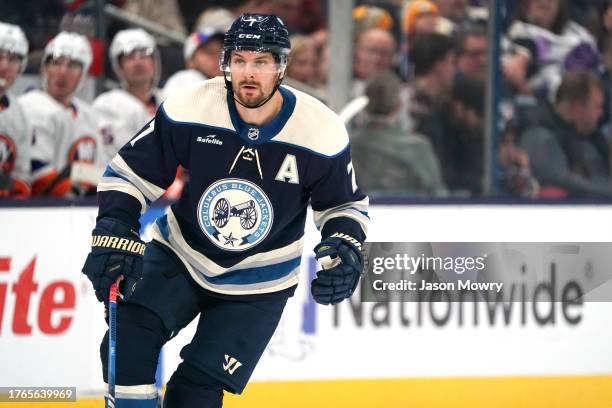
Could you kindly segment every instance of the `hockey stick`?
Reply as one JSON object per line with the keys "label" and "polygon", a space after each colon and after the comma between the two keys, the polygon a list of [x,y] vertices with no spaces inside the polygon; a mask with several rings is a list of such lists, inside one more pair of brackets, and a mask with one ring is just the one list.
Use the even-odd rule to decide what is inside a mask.
{"label": "hockey stick", "polygon": [[117,334],[116,327],[117,323],[116,319],[117,309],[117,295],[119,282],[121,281],[121,276],[116,282],[111,285],[109,293],[109,341],[108,364],[108,397],[106,401],[106,408],[115,408],[115,373],[116,351],[116,344]]}

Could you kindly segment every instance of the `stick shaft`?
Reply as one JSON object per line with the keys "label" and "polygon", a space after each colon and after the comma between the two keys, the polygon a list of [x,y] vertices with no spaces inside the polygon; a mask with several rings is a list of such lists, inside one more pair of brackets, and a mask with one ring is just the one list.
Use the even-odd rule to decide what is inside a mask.
{"label": "stick shaft", "polygon": [[109,342],[108,365],[108,389],[107,408],[115,408],[115,373],[116,351],[116,342],[117,336],[116,327],[117,323],[116,319],[117,309],[117,293],[118,283],[114,282],[110,289],[109,298]]}

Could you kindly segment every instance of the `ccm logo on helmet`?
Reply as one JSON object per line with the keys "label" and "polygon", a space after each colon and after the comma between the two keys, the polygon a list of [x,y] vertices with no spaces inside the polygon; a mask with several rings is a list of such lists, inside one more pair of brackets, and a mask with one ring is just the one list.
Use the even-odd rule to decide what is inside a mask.
{"label": "ccm logo on helmet", "polygon": [[261,37],[261,35],[251,34],[239,34],[238,37],[239,38],[257,39],[260,39]]}

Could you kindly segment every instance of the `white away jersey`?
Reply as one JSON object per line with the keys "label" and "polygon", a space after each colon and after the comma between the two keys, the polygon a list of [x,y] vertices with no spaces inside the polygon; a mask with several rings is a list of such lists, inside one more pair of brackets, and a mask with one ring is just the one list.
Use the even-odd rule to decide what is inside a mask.
{"label": "white away jersey", "polygon": [[[30,189],[31,166],[30,160],[31,130],[25,115],[17,99],[12,95],[7,93],[0,98],[0,178],[8,182],[9,178],[13,184],[18,183],[22,184],[19,189],[25,189],[28,193]],[[0,185],[0,190],[4,187]]]}
{"label": "white away jersey", "polygon": [[93,101],[93,107],[98,117],[103,141],[100,158],[102,163],[108,163],[121,147],[127,143],[143,126],[153,118],[155,110],[161,102],[161,94],[159,90],[154,90],[152,97],[152,103],[153,109],[151,109],[130,93],[123,89],[115,89],[101,94]]}
{"label": "white away jersey", "polygon": [[[67,179],[69,175],[69,166],[76,161],[88,163],[98,163],[98,147],[101,141],[97,119],[91,107],[83,101],[74,97],[70,107],[65,107],[45,92],[40,90],[33,90],[19,97],[19,103],[25,111],[32,127],[32,147],[31,152],[32,166],[33,194],[50,194],[50,182]],[[61,192],[51,195],[62,195],[65,191],[65,187]]]}
{"label": "white away jersey", "polygon": [[368,199],[357,187],[350,157],[348,136],[345,127],[337,115],[311,96],[288,87],[280,87],[284,103],[276,117],[264,126],[251,125],[242,121],[221,77],[172,95],[162,104],[154,119],[117,154],[109,165],[98,188],[100,200],[100,216],[117,217],[137,227],[139,214],[159,197],[172,182],[178,165],[188,169],[190,176],[181,196],[155,224],[153,230],[153,238],[172,249],[184,263],[194,281],[208,290],[227,295],[242,295],[279,292],[293,287],[298,281],[307,206],[311,203],[316,224],[324,237],[337,233],[344,233],[363,241],[366,235]]}

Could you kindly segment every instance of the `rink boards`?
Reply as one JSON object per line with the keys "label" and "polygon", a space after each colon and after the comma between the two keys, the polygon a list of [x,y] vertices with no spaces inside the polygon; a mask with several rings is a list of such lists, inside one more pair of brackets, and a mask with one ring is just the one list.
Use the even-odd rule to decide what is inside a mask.
{"label": "rink boards", "polygon": [[[417,304],[344,303],[334,309],[315,305],[308,295],[308,281],[315,268],[308,253],[303,262],[303,282],[289,305],[276,334],[242,397],[226,396],[226,406],[300,406],[324,405],[378,407],[421,406],[483,406],[493,402],[498,406],[553,407],[585,407],[612,406],[612,332],[610,303],[587,303],[578,310],[582,318],[578,324],[568,323],[557,308],[555,324],[542,325],[529,317],[526,322],[481,319],[459,322],[457,306],[449,310]],[[105,331],[101,305],[95,300],[88,280],[79,272],[88,250],[90,232],[96,217],[96,208],[1,208],[0,213],[0,334],[0,384],[7,386],[76,386],[82,398],[99,395],[102,387],[98,357],[99,340]],[[612,209],[601,206],[577,207],[434,206],[372,207],[371,241],[574,241],[612,241],[612,230],[601,227],[612,221]],[[189,339],[190,327],[163,349],[163,379],[167,379],[178,362],[180,347]],[[313,247],[318,237],[310,224],[306,248]],[[84,400],[68,406],[101,406]],[[449,313],[447,321],[439,319]]]}

